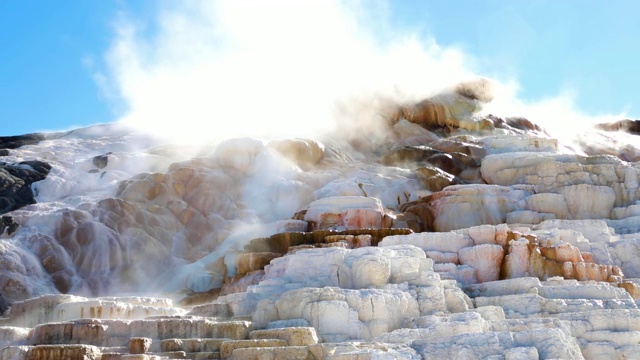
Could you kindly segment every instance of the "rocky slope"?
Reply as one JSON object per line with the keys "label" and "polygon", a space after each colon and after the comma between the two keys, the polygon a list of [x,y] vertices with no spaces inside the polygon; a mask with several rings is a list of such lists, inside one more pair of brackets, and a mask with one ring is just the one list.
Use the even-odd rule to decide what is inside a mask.
{"label": "rocky slope", "polygon": [[2,213],[0,244],[0,306],[5,312],[0,325],[0,359],[99,358],[105,359],[206,358],[269,359],[292,358],[323,359],[404,358],[579,359],[632,358],[640,352],[640,188],[640,151],[637,145],[637,121],[626,120],[577,133],[574,144],[561,143],[533,122],[522,118],[501,118],[480,112],[487,100],[482,81],[475,87],[459,86],[455,92],[392,108],[374,127],[336,133],[314,139],[233,139],[201,147],[169,145],[116,124],[86,128],[59,134],[34,134],[0,139],[0,206]]}

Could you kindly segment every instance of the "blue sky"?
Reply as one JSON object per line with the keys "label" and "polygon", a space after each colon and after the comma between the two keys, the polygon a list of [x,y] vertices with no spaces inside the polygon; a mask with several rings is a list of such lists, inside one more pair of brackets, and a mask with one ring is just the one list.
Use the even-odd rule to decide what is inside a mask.
{"label": "blue sky", "polygon": [[[518,98],[525,102],[534,102],[564,94],[570,94],[576,108],[584,113],[593,115],[626,113],[631,119],[640,117],[637,83],[640,78],[640,22],[636,19],[640,10],[640,1],[489,1],[390,1],[382,7],[386,29],[391,33],[412,33],[424,42],[433,41],[441,48],[454,49],[464,55],[464,66],[472,72],[506,81],[516,81],[519,87]],[[137,44],[160,45],[152,40],[158,37],[157,28],[153,26],[159,10],[168,11],[175,3],[143,1],[58,1],[0,1],[0,136],[12,135],[49,130],[61,130],[85,125],[115,121],[127,113],[131,99],[125,95],[131,88],[119,88],[118,68],[109,65],[107,58],[117,42],[117,35],[123,19],[139,27]],[[115,84],[115,91],[104,88],[105,84]]]}

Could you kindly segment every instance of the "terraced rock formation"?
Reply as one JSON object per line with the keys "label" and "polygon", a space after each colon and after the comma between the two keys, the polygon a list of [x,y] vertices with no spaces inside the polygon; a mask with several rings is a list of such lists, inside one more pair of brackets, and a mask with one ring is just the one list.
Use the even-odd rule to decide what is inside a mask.
{"label": "terraced rock formation", "polygon": [[379,359],[591,359],[632,358],[640,352],[640,165],[634,121],[608,124],[577,134],[575,143],[562,143],[533,121],[482,114],[482,106],[489,100],[482,82],[415,103],[399,104],[375,127],[339,132],[314,139],[232,139],[199,147],[171,145],[117,125],[88,128],[17,143],[1,154],[12,192],[28,193],[32,200],[17,204],[6,192],[0,193],[0,204],[8,203],[0,223],[0,344],[0,359]]}

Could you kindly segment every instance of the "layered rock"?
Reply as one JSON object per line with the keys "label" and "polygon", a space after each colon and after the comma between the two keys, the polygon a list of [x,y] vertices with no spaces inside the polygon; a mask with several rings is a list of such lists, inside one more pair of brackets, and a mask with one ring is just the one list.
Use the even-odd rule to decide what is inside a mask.
{"label": "layered rock", "polygon": [[35,133],[31,133],[33,134],[28,134],[12,136],[4,136],[0,137],[0,149],[16,149],[26,145],[36,144],[41,141],[45,140],[45,134]]}
{"label": "layered rock", "polygon": [[[484,253],[493,253],[507,242],[512,247],[526,239],[533,252],[538,251],[549,261],[569,263],[583,261],[582,253],[555,241],[559,246],[553,254],[539,249],[554,244],[553,237],[540,238],[552,229],[532,230],[530,234],[500,226],[482,226],[439,237],[437,233],[388,236],[380,242],[380,247],[363,247],[352,250],[336,247],[297,250],[286,256],[273,259],[265,269],[265,276],[245,292],[221,297],[212,303],[195,307],[190,315],[150,316],[149,309],[172,309],[170,302],[162,299],[115,298],[98,301],[70,297],[24,302],[22,313],[16,304],[4,324],[35,326],[32,332],[8,327],[4,339],[8,345],[26,341],[27,347],[8,346],[1,351],[3,355],[27,359],[28,354],[83,351],[92,346],[93,355],[116,359],[127,354],[161,355],[175,357],[216,354],[222,358],[285,356],[319,358],[331,353],[352,359],[367,354],[408,359],[440,357],[457,358],[492,356],[536,358],[590,358],[600,353],[622,358],[636,350],[634,339],[639,311],[631,294],[617,283],[549,276],[544,281],[534,277],[515,277],[508,280],[492,281],[492,274],[475,276],[478,283],[461,287],[457,281],[442,279],[427,253],[458,251],[460,262],[467,258],[486,261],[459,266],[476,267],[476,273],[496,268]],[[136,302],[142,306],[136,321],[135,311],[113,311],[109,301],[120,301],[133,310]],[[18,314],[39,313],[43,314],[28,325]],[[229,316],[250,316],[253,322],[220,320]],[[391,245],[404,240],[420,244],[430,250],[426,251],[412,245]],[[79,315],[90,317],[84,320],[65,320]],[[532,272],[536,262],[529,262],[527,273]],[[451,245],[452,239],[459,239],[459,245]],[[618,316],[628,320],[619,323]]]}
{"label": "layered rock", "polygon": [[608,131],[623,131],[632,134],[636,135],[640,135],[640,120],[636,120],[624,119],[626,120],[621,120],[614,122],[597,124],[596,127],[597,128]]}
{"label": "layered rock", "polygon": [[[490,98],[486,82],[479,81],[412,103],[397,104],[389,117],[370,129],[316,139],[233,139],[196,148],[167,145],[115,125],[84,129],[42,138],[0,139],[7,182],[13,190],[31,194],[29,206],[13,207],[0,221],[0,310],[9,309],[0,323],[0,358],[25,359],[70,357],[111,359],[152,358],[408,358],[629,358],[638,353],[640,279],[640,173],[634,159],[640,159],[634,134],[597,131],[580,137],[573,148],[549,136],[543,128],[524,118],[502,118],[479,111]],[[605,127],[610,130],[632,126],[626,122]]]}
{"label": "layered rock", "polygon": [[483,179],[491,185],[461,185],[451,186],[425,198],[402,205],[401,210],[415,214],[421,218],[426,228],[438,231],[447,231],[476,225],[508,223],[537,224],[549,219],[610,219],[608,223],[622,233],[638,231],[635,208],[640,196],[638,181],[640,174],[637,168],[612,157],[588,157],[550,153],[510,152],[490,155],[483,159],[481,169]]}
{"label": "layered rock", "polygon": [[389,227],[391,221],[387,221],[388,226],[384,226],[385,216],[381,201],[377,198],[363,197],[346,196],[342,197],[331,197],[320,199],[310,203],[309,207],[304,216],[304,220],[311,223],[312,229],[334,229],[339,230],[369,228],[376,228]]}
{"label": "layered rock", "polygon": [[461,128],[467,130],[480,130],[486,128],[488,124],[493,124],[489,121],[475,121],[472,116],[482,108],[482,105],[492,100],[491,87],[491,83],[485,79],[480,79],[475,81],[471,81],[459,84],[452,93],[443,93],[419,102],[399,107],[396,113],[391,116],[392,121],[396,121],[404,119],[428,129],[439,129],[444,128],[450,130]]}

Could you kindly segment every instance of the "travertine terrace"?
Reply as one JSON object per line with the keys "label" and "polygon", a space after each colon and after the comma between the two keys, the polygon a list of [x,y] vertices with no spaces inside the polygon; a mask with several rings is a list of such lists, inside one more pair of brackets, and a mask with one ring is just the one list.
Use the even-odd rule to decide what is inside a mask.
{"label": "travertine terrace", "polygon": [[480,112],[487,99],[459,89],[414,103],[401,104],[380,120],[380,127],[315,139],[232,139],[198,148],[175,147],[115,125],[0,139],[0,210],[0,285],[1,292],[0,359],[496,359],[630,359],[640,357],[640,152],[637,135],[627,126],[607,124],[587,130],[572,143],[562,143],[531,119],[498,117]]}

